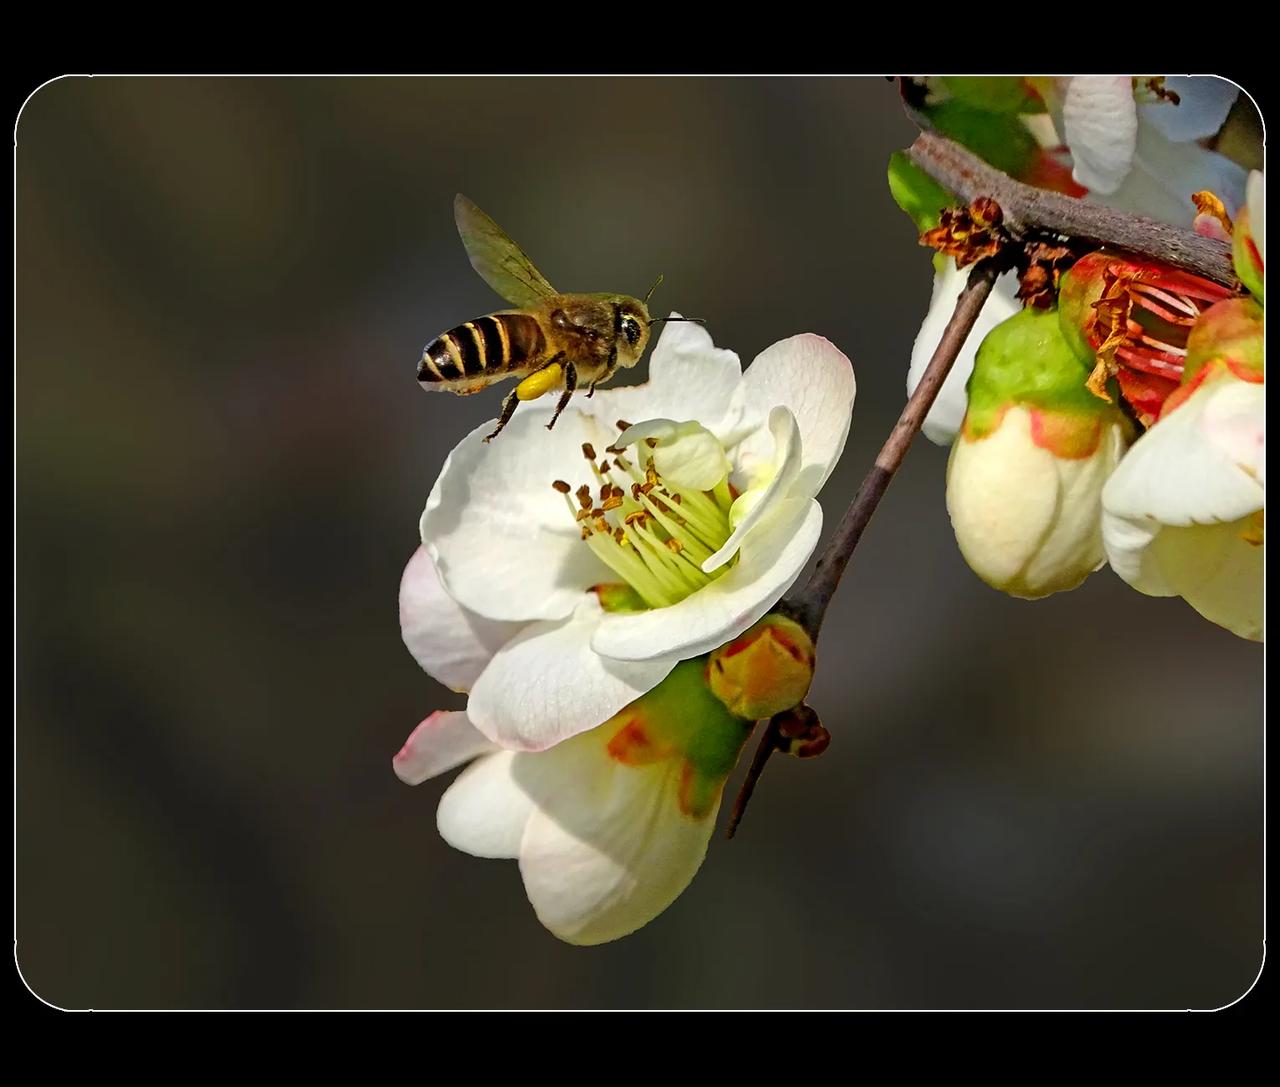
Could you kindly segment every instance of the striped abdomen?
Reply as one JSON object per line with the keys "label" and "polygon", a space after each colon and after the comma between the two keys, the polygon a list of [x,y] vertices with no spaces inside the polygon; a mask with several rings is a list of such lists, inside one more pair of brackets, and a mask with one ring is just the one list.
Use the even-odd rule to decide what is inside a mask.
{"label": "striped abdomen", "polygon": [[525,367],[540,358],[545,348],[545,340],[538,321],[527,314],[503,313],[478,318],[441,335],[425,347],[418,369],[418,380],[424,384],[447,385],[458,383],[478,388],[508,373]]}

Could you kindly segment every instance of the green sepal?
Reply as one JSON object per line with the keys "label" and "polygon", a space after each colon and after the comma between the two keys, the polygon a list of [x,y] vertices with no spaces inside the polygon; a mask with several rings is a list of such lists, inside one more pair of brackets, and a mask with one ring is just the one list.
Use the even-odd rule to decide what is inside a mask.
{"label": "green sepal", "polygon": [[998,424],[1002,410],[1012,403],[1094,416],[1118,411],[1114,405],[1094,396],[1085,385],[1092,369],[1081,361],[1064,336],[1056,311],[1027,308],[1010,317],[986,335],[976,353],[974,369],[967,384],[968,404],[964,430],[973,437],[985,436]]}
{"label": "green sepal", "polygon": [[713,781],[722,780],[733,770],[753,723],[733,715],[711,691],[706,681],[707,655],[680,662],[664,680],[630,707],[641,711],[645,722],[656,738],[669,744],[683,754],[700,778]]}

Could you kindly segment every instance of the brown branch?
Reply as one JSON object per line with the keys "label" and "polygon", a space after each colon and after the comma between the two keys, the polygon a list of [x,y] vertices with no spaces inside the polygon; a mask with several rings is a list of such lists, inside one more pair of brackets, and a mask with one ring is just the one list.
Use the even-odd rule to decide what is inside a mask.
{"label": "brown branch", "polygon": [[826,611],[855,548],[923,422],[993,287],[999,271],[989,262],[982,262],[975,267],[958,299],[952,316],[920,380],[816,566],[813,574],[800,592],[786,601],[787,611],[806,627],[816,641]]}
{"label": "brown branch", "polygon": [[967,204],[981,195],[996,200],[1003,213],[1003,225],[1019,240],[1034,234],[1057,234],[1098,246],[1109,246],[1159,261],[1232,287],[1237,283],[1229,244],[1149,218],[1115,211],[1106,207],[1020,183],[985,162],[960,145],[936,132],[923,131],[906,152],[913,163]]}
{"label": "brown branch", "polygon": [[[909,400],[804,588],[783,602],[782,608],[803,624],[816,642],[827,609],[856,546],[927,415],[996,281],[999,269],[987,260],[974,268],[929,363]],[[767,723],[730,814],[726,836],[732,837],[770,756],[779,746],[776,717]]]}

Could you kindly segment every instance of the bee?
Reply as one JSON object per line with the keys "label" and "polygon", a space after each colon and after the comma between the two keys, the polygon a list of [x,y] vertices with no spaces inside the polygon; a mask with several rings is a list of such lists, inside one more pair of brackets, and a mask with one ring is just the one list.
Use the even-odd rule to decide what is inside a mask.
{"label": "bee", "polygon": [[510,377],[521,379],[504,400],[496,429],[484,439],[487,443],[505,428],[520,401],[532,400],[559,389],[559,399],[547,429],[551,429],[577,390],[586,387],[588,398],[619,369],[635,366],[645,350],[653,323],[646,304],[663,277],[659,277],[644,300],[621,294],[560,293],[551,286],[517,244],[491,218],[461,193],[454,201],[455,222],[473,268],[501,296],[515,307],[471,320],[437,337],[424,348],[416,376],[424,389],[469,395]]}

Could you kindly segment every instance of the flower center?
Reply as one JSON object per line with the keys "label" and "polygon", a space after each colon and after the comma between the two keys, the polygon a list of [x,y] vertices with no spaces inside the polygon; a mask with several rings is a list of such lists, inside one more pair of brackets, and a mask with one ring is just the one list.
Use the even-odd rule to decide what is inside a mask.
{"label": "flower center", "polygon": [[[736,496],[725,476],[710,491],[674,487],[656,468],[653,455],[659,440],[649,437],[625,449],[611,445],[601,459],[589,442],[581,448],[594,476],[594,483],[584,483],[574,491],[566,481],[554,480],[553,487],[564,496],[571,515],[580,526],[582,538],[597,556],[633,589],[649,607],[658,608],[672,605],[726,573],[729,563],[705,574],[700,566],[722,547],[732,533],[728,513]],[[626,431],[631,424],[619,420],[618,430]]]}
{"label": "flower center", "polygon": [[1180,379],[1186,357],[1187,338],[1198,317],[1214,303],[1231,295],[1229,290],[1195,276],[1170,270],[1157,277],[1152,272],[1106,269],[1102,297],[1092,305],[1097,314],[1089,333],[1102,373],[1096,370],[1093,379],[1105,385],[1106,371],[1114,372],[1118,364],[1175,381]]}

